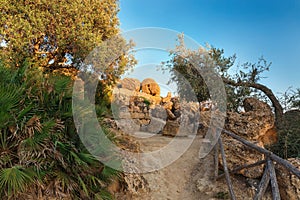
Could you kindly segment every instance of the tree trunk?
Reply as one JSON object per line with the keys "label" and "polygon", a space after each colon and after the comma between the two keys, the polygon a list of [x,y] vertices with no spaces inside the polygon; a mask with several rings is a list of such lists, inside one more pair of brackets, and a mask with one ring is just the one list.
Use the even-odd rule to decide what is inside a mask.
{"label": "tree trunk", "polygon": [[258,83],[248,82],[237,82],[224,78],[223,79],[224,83],[225,83],[232,86],[236,86],[251,87],[259,90],[263,92],[270,100],[275,110],[275,124],[277,128],[280,128],[282,124],[283,114],[283,109],[281,105],[276,97],[272,91],[272,90],[267,87],[263,85]]}

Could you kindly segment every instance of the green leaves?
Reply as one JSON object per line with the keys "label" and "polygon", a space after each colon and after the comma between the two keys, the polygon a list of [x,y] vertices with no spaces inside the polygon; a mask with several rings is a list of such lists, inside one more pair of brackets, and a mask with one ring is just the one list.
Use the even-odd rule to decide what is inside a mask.
{"label": "green leaves", "polygon": [[[14,66],[21,66],[24,59],[29,58],[37,66],[53,70],[61,68],[73,67],[81,63],[82,61],[92,49],[103,41],[115,35],[119,32],[118,27],[119,23],[117,18],[118,8],[117,0],[105,0],[100,2],[96,0],[88,1],[69,1],[67,2],[58,0],[50,1],[41,0],[37,1],[25,0],[27,1],[3,0],[0,5],[0,36],[7,42],[7,46],[1,49],[0,58],[7,64]],[[71,67],[66,60],[66,54],[70,54],[73,58]]]}
{"label": "green leaves", "polygon": [[[52,74],[44,75],[40,69],[33,66],[23,65],[17,69],[7,68],[0,64],[0,109],[0,199],[6,199],[10,198],[19,199],[23,195],[30,196],[36,200],[36,191],[41,191],[41,194],[47,193],[51,194],[56,198],[69,197],[73,199],[96,199],[104,194],[105,198],[111,196],[103,192],[110,179],[109,177],[118,175],[114,170],[103,170],[104,166],[92,155],[88,152],[82,144],[75,128],[71,112],[72,104],[72,81],[70,77],[57,74]],[[105,152],[110,152],[106,148]]]}
{"label": "green leaves", "polygon": [[0,191],[6,191],[8,196],[10,197],[15,194],[19,192],[23,192],[33,181],[34,178],[33,175],[20,166],[14,166],[10,168],[1,169],[0,172]]}

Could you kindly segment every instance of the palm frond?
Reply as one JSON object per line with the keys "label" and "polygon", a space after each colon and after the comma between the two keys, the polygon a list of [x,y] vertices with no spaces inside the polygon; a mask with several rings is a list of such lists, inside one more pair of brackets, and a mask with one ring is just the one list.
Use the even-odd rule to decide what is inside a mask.
{"label": "palm frond", "polygon": [[2,191],[6,191],[8,196],[16,195],[17,193],[25,191],[26,187],[28,187],[29,184],[33,182],[34,178],[31,173],[29,173],[24,169],[20,166],[14,166],[14,167],[2,169],[0,171],[0,190]]}

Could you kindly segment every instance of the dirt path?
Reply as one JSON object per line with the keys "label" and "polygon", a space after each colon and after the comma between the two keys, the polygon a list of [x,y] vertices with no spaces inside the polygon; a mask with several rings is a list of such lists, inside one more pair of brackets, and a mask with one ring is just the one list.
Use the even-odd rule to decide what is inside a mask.
{"label": "dirt path", "polygon": [[[116,200],[205,200],[230,199],[225,179],[223,178],[217,181],[214,181],[214,160],[213,151],[203,159],[199,159],[199,149],[204,139],[200,136],[196,136],[189,148],[179,158],[169,165],[159,170],[148,173],[131,175],[133,174],[128,174],[127,177],[133,183],[131,189],[135,191],[134,193],[130,192],[116,195]],[[142,152],[152,152],[161,149],[172,141],[173,138],[160,135],[154,135],[147,133],[138,133],[137,141],[140,145]],[[246,177],[236,176],[232,178],[232,182],[235,193],[236,199],[247,200],[252,200],[257,189],[246,182]],[[267,195],[262,199],[267,200],[272,199],[270,191],[267,190]],[[191,138],[186,137],[177,137],[179,141],[183,142]],[[181,147],[176,147],[172,150],[177,151]],[[140,136],[149,137],[145,139],[139,138]]]}
{"label": "dirt path", "polygon": [[[151,200],[181,200],[185,199],[189,200],[200,199],[210,199],[211,195],[210,192],[213,188],[213,179],[212,181],[214,167],[213,162],[213,156],[209,155],[204,159],[199,159],[199,149],[203,139],[199,136],[196,137],[191,145],[180,158],[168,166],[150,173],[142,174],[147,184],[148,191],[131,196],[130,198],[136,200],[144,199]],[[151,135],[153,136],[146,139],[138,139],[141,146],[141,150],[144,152],[154,151],[162,148],[174,139],[172,138],[159,135]],[[177,140],[188,140],[191,138],[182,137]],[[139,133],[139,135],[150,136],[148,133]]]}

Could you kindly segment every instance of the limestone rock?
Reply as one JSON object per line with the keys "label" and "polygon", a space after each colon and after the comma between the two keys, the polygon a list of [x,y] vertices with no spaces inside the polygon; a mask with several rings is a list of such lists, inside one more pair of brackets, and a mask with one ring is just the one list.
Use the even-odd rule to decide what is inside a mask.
{"label": "limestone rock", "polygon": [[141,127],[141,131],[146,132],[154,133],[156,134],[162,131],[165,125],[166,125],[166,121],[159,118],[152,117],[149,124]]}
{"label": "limestone rock", "polygon": [[265,145],[261,140],[268,130],[274,127],[275,118],[272,110],[269,105],[265,103],[254,98],[246,98],[244,101],[244,107],[245,111],[244,113],[228,112],[226,122],[225,128],[230,131],[252,142],[259,143],[261,147]]}
{"label": "limestone rock", "polygon": [[135,119],[136,120],[132,119],[120,119],[116,120],[116,123],[119,129],[126,133],[131,134],[140,130],[140,126],[139,121]]}
{"label": "limestone rock", "polygon": [[162,103],[165,103],[170,102],[172,97],[171,92],[168,92],[166,97],[162,98]]}
{"label": "limestone rock", "polygon": [[145,100],[143,101],[146,102],[150,105],[149,106],[155,105],[153,106],[158,105],[161,103],[161,97],[159,96],[154,96],[141,92],[140,93],[136,93],[135,96],[141,97]]}
{"label": "limestone rock", "polygon": [[112,99],[112,105],[121,106],[126,105],[124,106],[129,106],[131,97],[134,96],[136,96],[136,92],[123,88],[116,88],[113,90]]}
{"label": "limestone rock", "polygon": [[243,105],[245,112],[253,111],[258,112],[264,111],[269,113],[273,111],[271,110],[270,106],[266,103],[261,101],[256,98],[251,97],[249,98],[245,98],[244,102],[243,100]]}
{"label": "limestone rock", "polygon": [[173,102],[170,101],[168,102],[163,103],[164,110],[165,109],[171,110],[173,107]]}
{"label": "limestone rock", "polygon": [[160,88],[158,84],[157,85],[156,81],[150,78],[146,78],[148,79],[144,79],[141,84],[142,90],[142,92],[148,94],[152,96],[160,96]]}
{"label": "limestone rock", "polygon": [[124,79],[120,81],[120,84],[122,88],[127,89],[133,91],[139,92],[140,90],[141,84],[139,80],[134,78],[124,78]]}
{"label": "limestone rock", "polygon": [[166,109],[167,117],[169,120],[176,120],[177,117],[175,115],[170,109]]}
{"label": "limestone rock", "polygon": [[[224,149],[226,155],[227,163],[229,169],[233,169],[239,166],[255,163],[256,162],[264,159],[265,158],[263,154],[260,154],[256,151],[248,148],[239,142],[226,135],[223,135],[222,138]],[[251,178],[258,178],[262,176],[264,170],[264,166],[263,165],[255,167],[241,170],[239,173],[246,177]],[[223,167],[222,163],[221,154],[219,157],[219,161]]]}
{"label": "limestone rock", "polygon": [[150,116],[156,118],[163,119],[161,120],[166,120],[167,118],[167,114],[165,109],[160,105],[156,105],[155,107],[149,110]]}
{"label": "limestone rock", "polygon": [[200,115],[199,112],[199,104],[194,102],[184,102],[180,103],[178,98],[172,98],[173,105],[172,109],[168,109],[166,110],[167,116],[167,120],[168,118],[166,125],[162,131],[163,135],[172,136],[181,136],[196,135],[198,128]]}
{"label": "limestone rock", "polygon": [[[277,181],[279,186],[280,194],[282,200],[300,200],[300,179],[292,173],[290,172],[284,167],[279,164],[276,164],[276,171]],[[298,158],[292,158],[288,159],[288,161],[300,170],[300,159]]]}
{"label": "limestone rock", "polygon": [[[267,132],[274,127],[274,115],[270,107],[265,103],[258,100],[254,98],[246,98],[244,101],[245,111],[244,113],[228,112],[226,121],[225,128],[226,129],[251,142],[256,144],[261,147],[264,147],[264,141],[265,141]],[[227,162],[230,169],[232,169],[238,166],[254,163],[260,160],[264,159],[264,155],[260,154],[257,152],[247,148],[234,139],[223,134],[223,138],[225,152],[227,156]],[[261,176],[263,172],[263,165],[259,166],[261,167],[250,168],[239,172],[243,175],[249,178],[257,178]],[[221,158],[220,161],[221,164]]]}
{"label": "limestone rock", "polygon": [[167,120],[166,124],[163,129],[162,131],[162,135],[167,136],[173,136],[173,137],[177,135],[179,131],[180,124],[177,121]]}
{"label": "limestone rock", "polygon": [[180,119],[180,124],[179,133],[181,136],[196,135],[197,133],[199,121],[199,116],[200,116],[199,112],[195,112],[195,113],[192,112],[187,109],[182,109]]}

